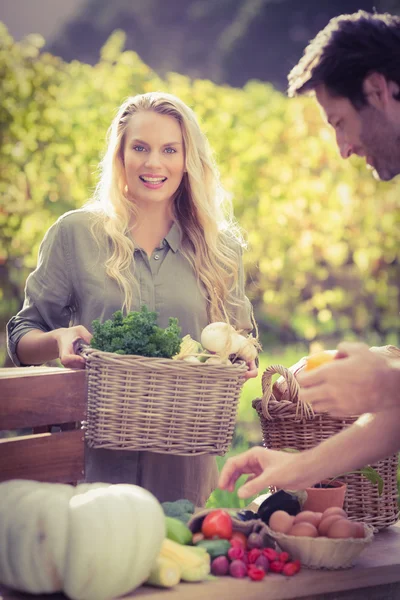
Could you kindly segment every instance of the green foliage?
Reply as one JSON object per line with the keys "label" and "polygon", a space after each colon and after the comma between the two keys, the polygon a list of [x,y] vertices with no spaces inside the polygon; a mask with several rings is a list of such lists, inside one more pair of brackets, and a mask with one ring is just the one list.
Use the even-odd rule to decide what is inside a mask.
{"label": "green foliage", "polygon": [[164,329],[157,326],[157,313],[149,311],[147,307],[143,306],[140,311],[133,311],[124,316],[122,311],[116,311],[111,318],[103,323],[96,319],[92,322],[93,332],[93,337],[91,341],[91,347],[104,351],[117,353],[122,355],[131,354],[150,357],[169,358],[179,352],[181,342],[180,335],[181,329],[176,318],[170,318],[168,327]]}
{"label": "green foliage", "polygon": [[269,85],[253,81],[240,90],[171,73],[162,80],[131,51],[123,51],[124,34],[118,30],[111,36],[102,50],[99,62],[93,66],[75,61],[68,63],[40,49],[45,41],[38,36],[30,36],[17,44],[0,25],[0,285],[0,319],[3,325],[21,307],[26,276],[36,266],[38,246],[47,228],[64,212],[80,207],[90,198],[97,181],[97,166],[104,151],[106,132],[118,106],[129,95],[156,90],[164,90],[178,95],[195,110],[209,139],[221,171],[221,182],[233,198],[236,217],[248,236],[249,247],[244,256],[248,294],[254,304],[256,317],[262,333],[271,333],[284,342],[299,340],[307,343],[317,338],[360,337],[378,345],[384,341],[398,344],[400,218],[398,182],[377,183],[366,170],[362,160],[340,161],[333,139],[310,98],[289,99]]}

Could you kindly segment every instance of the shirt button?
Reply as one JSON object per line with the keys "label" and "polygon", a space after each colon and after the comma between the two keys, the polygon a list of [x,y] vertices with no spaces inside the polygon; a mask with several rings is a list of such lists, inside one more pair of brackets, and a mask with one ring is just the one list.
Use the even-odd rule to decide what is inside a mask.
{"label": "shirt button", "polygon": [[155,254],[154,257],[155,260],[159,260],[159,258],[160,258],[158,254]]}

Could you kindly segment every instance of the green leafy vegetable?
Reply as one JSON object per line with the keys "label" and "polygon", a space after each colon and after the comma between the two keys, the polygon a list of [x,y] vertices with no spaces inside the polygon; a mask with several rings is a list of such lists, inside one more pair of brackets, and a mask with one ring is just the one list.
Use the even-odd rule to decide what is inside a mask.
{"label": "green leafy vegetable", "polygon": [[193,515],[195,508],[194,504],[190,501],[186,499],[180,499],[175,501],[167,501],[161,504],[162,507],[166,516],[176,518],[187,524],[190,519]]}
{"label": "green leafy vegetable", "polygon": [[93,336],[90,347],[100,350],[124,355],[132,354],[150,357],[169,358],[179,352],[181,341],[180,335],[181,331],[176,318],[169,318],[169,325],[165,330],[157,326],[157,313],[149,311],[147,307],[143,306],[140,312],[133,311],[124,316],[122,311],[115,312],[111,319],[102,323],[97,319],[92,322]]}

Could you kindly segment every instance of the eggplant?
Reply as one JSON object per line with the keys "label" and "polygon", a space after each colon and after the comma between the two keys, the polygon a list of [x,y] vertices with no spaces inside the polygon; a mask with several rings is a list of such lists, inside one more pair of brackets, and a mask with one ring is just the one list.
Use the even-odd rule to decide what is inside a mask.
{"label": "eggplant", "polygon": [[282,490],[272,493],[262,502],[257,511],[256,518],[260,518],[267,526],[271,516],[275,511],[282,510],[293,516],[297,515],[301,510],[300,500],[296,494]]}
{"label": "eggplant", "polygon": [[241,521],[247,521],[252,520],[258,518],[257,514],[251,510],[242,510],[237,513],[236,518],[240,520]]}

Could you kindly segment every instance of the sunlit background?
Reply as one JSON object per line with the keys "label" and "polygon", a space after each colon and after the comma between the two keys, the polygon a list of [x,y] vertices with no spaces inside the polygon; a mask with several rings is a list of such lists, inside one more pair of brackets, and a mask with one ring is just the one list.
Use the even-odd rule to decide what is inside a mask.
{"label": "sunlit background", "polygon": [[[166,90],[179,96],[196,111],[215,151],[224,186],[233,196],[236,215],[249,243],[245,258],[248,294],[253,303],[263,345],[262,368],[272,361],[291,366],[315,344],[332,349],[340,339],[360,339],[372,345],[399,344],[399,255],[399,182],[376,183],[361,160],[340,161],[332,136],[311,99],[289,100],[285,95],[287,73],[298,60],[307,42],[335,15],[360,9],[400,13],[400,0],[357,1],[353,0],[158,0],[7,0],[0,2],[0,64],[2,81],[0,88],[0,323],[0,364],[9,365],[5,349],[5,323],[21,308],[25,279],[36,263],[38,246],[47,228],[65,211],[80,207],[94,191],[97,164],[104,149],[105,134],[117,107],[127,95],[154,90]],[[260,429],[250,401],[261,393],[260,379],[247,383],[241,400],[234,452],[260,440]]]}

